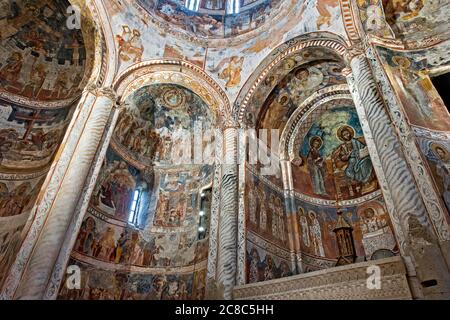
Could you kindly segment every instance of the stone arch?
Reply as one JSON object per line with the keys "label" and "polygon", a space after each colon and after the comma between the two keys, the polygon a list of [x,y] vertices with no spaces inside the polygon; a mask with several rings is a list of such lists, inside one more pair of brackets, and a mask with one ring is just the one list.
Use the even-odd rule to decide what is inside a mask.
{"label": "stone arch", "polygon": [[[322,48],[344,58],[349,52],[349,47],[347,42],[339,36],[329,32],[313,32],[297,37],[286,42],[275,49],[264,59],[248,79],[241,89],[233,107],[233,117],[242,125],[246,124],[245,115],[259,91],[263,91],[266,96],[270,93],[275,86],[276,82],[264,87],[264,82],[274,69],[280,66],[280,63],[306,48]],[[264,97],[258,97],[258,100],[265,101]],[[286,70],[285,75],[290,71]]]}
{"label": "stone arch", "polygon": [[218,116],[223,125],[232,121],[231,118],[231,110],[229,101],[225,93],[215,81],[210,77],[199,67],[189,62],[181,60],[155,59],[136,64],[130,67],[118,75],[112,86],[116,90],[119,101],[122,101],[135,89],[146,84],[155,83],[172,83],[181,85],[191,90],[200,96]]}

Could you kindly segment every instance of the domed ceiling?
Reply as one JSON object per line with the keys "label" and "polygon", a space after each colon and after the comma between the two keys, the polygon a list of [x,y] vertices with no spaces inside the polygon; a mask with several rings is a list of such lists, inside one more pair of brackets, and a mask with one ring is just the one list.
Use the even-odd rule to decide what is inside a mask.
{"label": "domed ceiling", "polygon": [[92,60],[86,55],[93,50],[87,50],[81,29],[75,24],[71,25],[69,19],[72,13],[67,13],[70,3],[66,0],[36,0],[32,1],[20,0],[12,1],[0,0],[0,62],[0,91],[3,95],[12,94],[38,101],[65,100],[76,97],[80,93],[82,86],[81,84],[86,82],[85,76],[90,74]]}
{"label": "domed ceiling", "polygon": [[279,15],[284,4],[291,3],[290,1],[280,0],[137,0],[137,3],[149,13],[153,17],[160,22],[165,24],[172,28],[175,27],[188,33],[193,36],[207,38],[226,38],[236,36],[247,33],[260,27],[266,24],[274,18]]}

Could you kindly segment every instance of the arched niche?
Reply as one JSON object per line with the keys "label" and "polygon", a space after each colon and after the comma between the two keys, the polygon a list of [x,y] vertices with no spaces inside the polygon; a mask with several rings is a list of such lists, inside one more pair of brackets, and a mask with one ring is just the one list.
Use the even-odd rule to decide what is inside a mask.
{"label": "arched niche", "polygon": [[[318,91],[305,100],[294,112],[287,123],[282,135],[279,152],[282,158],[288,161],[289,182],[293,192],[292,203],[293,214],[296,218],[299,240],[299,248],[301,260],[301,271],[306,272],[331,267],[345,263],[376,259],[380,253],[398,254],[398,247],[393,228],[374,170],[361,126],[352,98],[346,84],[341,84],[328,87]],[[351,228],[354,256],[350,259],[343,259],[340,250],[341,246],[337,231],[342,224]],[[343,133],[346,129],[348,134]]]}
{"label": "arched niche", "polygon": [[[346,195],[333,189],[328,197],[308,193],[307,186],[312,186],[308,164],[310,152],[310,139],[318,129],[317,123],[322,123],[333,142],[329,149],[333,151],[343,143],[336,135],[338,129],[346,125],[345,121],[359,121],[357,114],[342,71],[346,67],[345,58],[347,51],[345,42],[332,34],[319,32],[294,39],[281,46],[262,63],[244,86],[233,114],[245,128],[255,128],[257,136],[260,129],[275,129],[281,137],[278,146],[269,140],[268,147],[281,166],[271,176],[262,175],[261,166],[248,163],[241,167],[240,180],[240,217],[246,221],[246,231],[241,237],[245,239],[246,250],[239,252],[240,258],[246,261],[244,272],[241,272],[241,283],[255,282],[335,266],[346,262],[341,258],[334,229],[345,224],[353,229],[356,255],[351,262],[372,258],[373,252],[386,247],[394,255],[398,250],[383,200],[372,168],[367,171],[373,185],[371,190]],[[277,233],[262,231],[256,212],[261,216],[262,205],[266,211],[274,212],[281,211],[285,223],[286,243],[279,242],[281,229],[277,226]],[[380,239],[369,238],[362,243],[363,231],[369,233],[363,224],[371,220],[383,220],[377,226],[389,234],[383,241],[390,242],[380,248],[373,244]],[[348,188],[345,168],[340,167],[343,184],[340,190]],[[282,205],[277,208],[276,194],[282,199]],[[362,132],[358,126],[357,135],[362,140]],[[370,219],[359,219],[367,213]],[[320,150],[316,161],[321,162]],[[338,217],[338,209],[345,212]],[[304,175],[305,167],[309,175]],[[369,157],[367,167],[371,166]]]}
{"label": "arched niche", "polygon": [[[19,0],[0,2],[4,14],[0,20],[1,31],[0,35],[2,64],[0,70],[0,185],[1,192],[0,211],[0,262],[0,285],[19,248],[33,218],[30,213],[36,201],[42,193],[41,188],[47,173],[61,143],[83,90],[90,83],[100,84],[105,74],[106,67],[102,57],[105,48],[101,29],[92,19],[93,6],[82,1],[73,1],[59,0],[55,1],[41,0],[31,2]],[[68,23],[72,15],[71,6],[77,6],[81,9],[80,15],[75,18],[74,25]]]}
{"label": "arched niche", "polygon": [[[85,299],[198,299],[204,298],[210,237],[212,232],[212,220],[216,219],[214,194],[217,188],[217,170],[214,157],[203,161],[193,161],[194,150],[186,151],[196,144],[194,136],[202,133],[196,126],[201,124],[204,136],[210,130],[220,127],[224,119],[220,111],[227,115],[228,106],[221,92],[211,88],[215,84],[192,66],[181,61],[149,61],[123,73],[115,86],[120,97],[121,111],[89,202],[89,206],[71,254],[69,264],[77,264],[89,278],[75,296],[63,286],[59,294],[60,298]],[[215,141],[205,137],[204,150]],[[191,141],[185,140],[189,134]]]}

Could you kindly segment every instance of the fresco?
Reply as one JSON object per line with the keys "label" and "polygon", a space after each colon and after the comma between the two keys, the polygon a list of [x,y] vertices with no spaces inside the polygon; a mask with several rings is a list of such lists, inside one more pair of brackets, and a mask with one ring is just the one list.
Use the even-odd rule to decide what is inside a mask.
{"label": "fresco", "polygon": [[41,169],[49,164],[53,157],[63,137],[71,115],[71,106],[58,109],[33,109],[22,107],[5,102],[0,102],[0,171],[22,170],[23,171],[35,171]]}
{"label": "fresco", "polygon": [[436,188],[441,196],[444,206],[447,210],[447,220],[450,224],[450,144],[448,139],[444,140],[428,137],[424,135],[419,135],[417,139],[422,153],[428,164],[431,175],[435,183]]}
{"label": "fresco", "polygon": [[266,0],[258,1],[246,0],[240,1],[240,9],[237,15],[227,13],[225,0],[212,0],[200,1],[198,10],[191,10],[185,7],[185,1],[181,0],[139,0],[138,2],[146,11],[173,26],[185,31],[201,37],[221,38],[234,36],[246,33],[259,27],[278,14],[283,1],[281,0]]}
{"label": "fresco", "polygon": [[203,299],[205,288],[203,284],[206,273],[201,270],[195,272],[183,274],[161,274],[135,273],[105,270],[96,268],[77,260],[71,259],[68,264],[79,266],[82,271],[82,287],[78,290],[68,290],[66,286],[62,287],[58,299],[63,300],[194,300]]}
{"label": "fresco", "polygon": [[412,45],[416,42],[423,47],[426,41],[437,42],[450,38],[448,16],[450,12],[450,4],[448,1],[436,0],[390,0],[383,1],[385,14],[387,22],[391,25],[392,29],[397,36],[405,40]]}
{"label": "fresco", "polygon": [[[210,165],[172,162],[179,159],[182,146],[179,140],[183,133],[176,130],[183,129],[192,134],[196,121],[201,122],[204,128],[209,128],[215,120],[215,116],[201,99],[191,91],[180,86],[169,84],[158,84],[140,88],[125,99],[125,108],[120,115],[89,203],[88,213],[84,219],[71,254],[72,258],[84,265],[90,265],[85,289],[76,293],[61,288],[60,299],[195,299],[203,297],[204,293],[209,240],[209,221],[212,193],[206,191],[212,184],[214,167]],[[112,274],[133,278],[133,284],[118,281]],[[162,291],[153,292],[152,281],[157,289]],[[91,275],[97,280],[90,284]]]}
{"label": "fresco", "polygon": [[[387,73],[396,93],[411,124],[435,130],[446,131],[450,128],[450,122],[447,109],[442,100],[439,94],[434,87],[429,77],[429,70],[449,63],[447,55],[443,52],[437,50],[421,51],[406,53],[397,52],[379,47],[378,50],[383,60]],[[447,44],[443,49],[448,48]]]}
{"label": "fresco", "polygon": [[128,217],[133,200],[135,189],[141,194],[138,210],[143,212],[148,211],[149,199],[147,195],[153,187],[153,178],[151,173],[141,171],[133,166],[128,164],[110,148],[108,151],[104,161],[104,165],[97,180],[97,184],[92,197],[91,202],[98,210],[114,217],[119,220],[128,221]]}
{"label": "fresco", "polygon": [[138,229],[131,225],[120,224],[116,221],[103,219],[97,212],[90,210],[90,214],[84,220],[73,249],[77,256],[89,261],[102,261],[110,264],[132,266],[147,268],[174,268],[192,266],[206,260],[208,250],[206,240],[199,241],[195,226],[197,225],[198,220],[185,232],[178,230],[157,233]]}
{"label": "fresco", "polygon": [[[274,128],[283,129],[284,125],[297,107],[307,98],[313,93],[325,87],[338,84],[345,82],[345,78],[342,76],[341,71],[343,67],[342,63],[330,61],[325,62],[321,61],[306,63],[292,69],[292,66],[297,64],[296,58],[301,61],[299,58],[295,57],[291,60],[288,59],[285,63],[284,67],[292,71],[279,81],[267,99],[263,108],[264,113],[258,127],[263,128]],[[268,85],[276,80],[275,75],[271,77],[267,78]]]}
{"label": "fresco", "polygon": [[[341,209],[344,213],[344,218],[353,229],[352,232],[357,256],[368,260],[372,259],[374,253],[384,250],[391,251],[393,255],[398,253],[398,248],[394,235],[391,222],[382,197],[379,197],[374,200],[365,202],[359,205],[347,206]],[[302,253],[309,256],[306,263],[309,271],[320,269],[316,266],[321,265],[320,260],[328,261],[331,260],[337,261],[339,254],[336,236],[333,231],[336,225],[337,221],[336,207],[323,206],[311,204],[299,199],[296,199],[298,228],[300,235]],[[308,266],[308,261],[316,260],[317,262]]]}
{"label": "fresco", "polygon": [[36,177],[6,176],[1,173],[0,184],[0,285],[2,284],[6,272],[12,263],[24,237],[23,230],[27,222],[31,210],[38,195],[45,176],[42,178],[42,173]]}
{"label": "fresco", "polygon": [[[183,156],[185,151],[178,148],[184,146],[182,143],[186,136],[181,130],[188,130],[192,133],[196,123],[201,124],[204,130],[212,128],[211,124],[215,122],[215,117],[204,102],[194,93],[177,85],[152,85],[140,89],[127,99],[125,103],[127,106],[121,116],[114,132],[113,142],[132,152],[132,157],[140,162],[149,164],[153,161],[169,163],[176,160],[184,160]],[[191,161],[191,154],[188,153],[186,161]]]}
{"label": "fresco", "polygon": [[0,77],[1,91],[5,90],[11,93],[37,100],[62,100],[72,98],[79,95],[87,80],[85,73],[89,75],[92,64],[91,50],[87,49],[80,29],[69,29],[66,22],[69,16],[66,9],[71,5],[65,0],[51,1],[47,0],[31,1],[2,1],[0,3],[2,14],[0,18],[0,69]]}
{"label": "fresco", "polygon": [[314,119],[309,120],[307,133],[299,138],[300,144],[294,147],[299,157],[294,163],[292,167],[294,187],[297,192],[319,198],[337,200],[356,198],[378,190],[378,184],[363,134],[355,108],[351,105],[334,107],[323,112]]}
{"label": "fresco", "polygon": [[293,275],[290,265],[290,262],[275,255],[261,248],[249,241],[247,242],[246,261],[246,268],[247,272],[246,275],[247,283],[254,283],[262,281],[266,281]]}
{"label": "fresco", "polygon": [[247,225],[248,230],[252,230],[259,235],[277,244],[282,247],[288,247],[288,236],[287,221],[285,213],[284,202],[284,196],[282,192],[282,185],[280,185],[281,189],[277,190],[267,182],[263,181],[254,173],[247,169],[248,178],[246,184],[246,193],[247,197],[246,201]]}
{"label": "fresco", "polygon": [[22,242],[24,235],[24,229],[39,193],[46,174],[64,135],[72,114],[73,106],[50,109],[31,109],[0,100],[0,286],[3,280],[4,273],[8,270]]}

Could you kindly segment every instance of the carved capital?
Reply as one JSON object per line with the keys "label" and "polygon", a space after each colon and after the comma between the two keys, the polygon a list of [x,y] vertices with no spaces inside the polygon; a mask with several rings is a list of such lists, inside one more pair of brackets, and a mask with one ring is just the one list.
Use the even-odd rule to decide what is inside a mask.
{"label": "carved capital", "polygon": [[102,87],[94,83],[88,83],[84,90],[84,91],[92,94],[98,97],[105,97],[115,102],[117,100],[117,96],[115,90],[111,87]]}
{"label": "carved capital", "polygon": [[365,48],[364,43],[361,41],[354,43],[347,51],[344,57],[347,64],[348,65],[350,65],[351,61],[356,57],[364,54],[365,50],[364,51]]}

